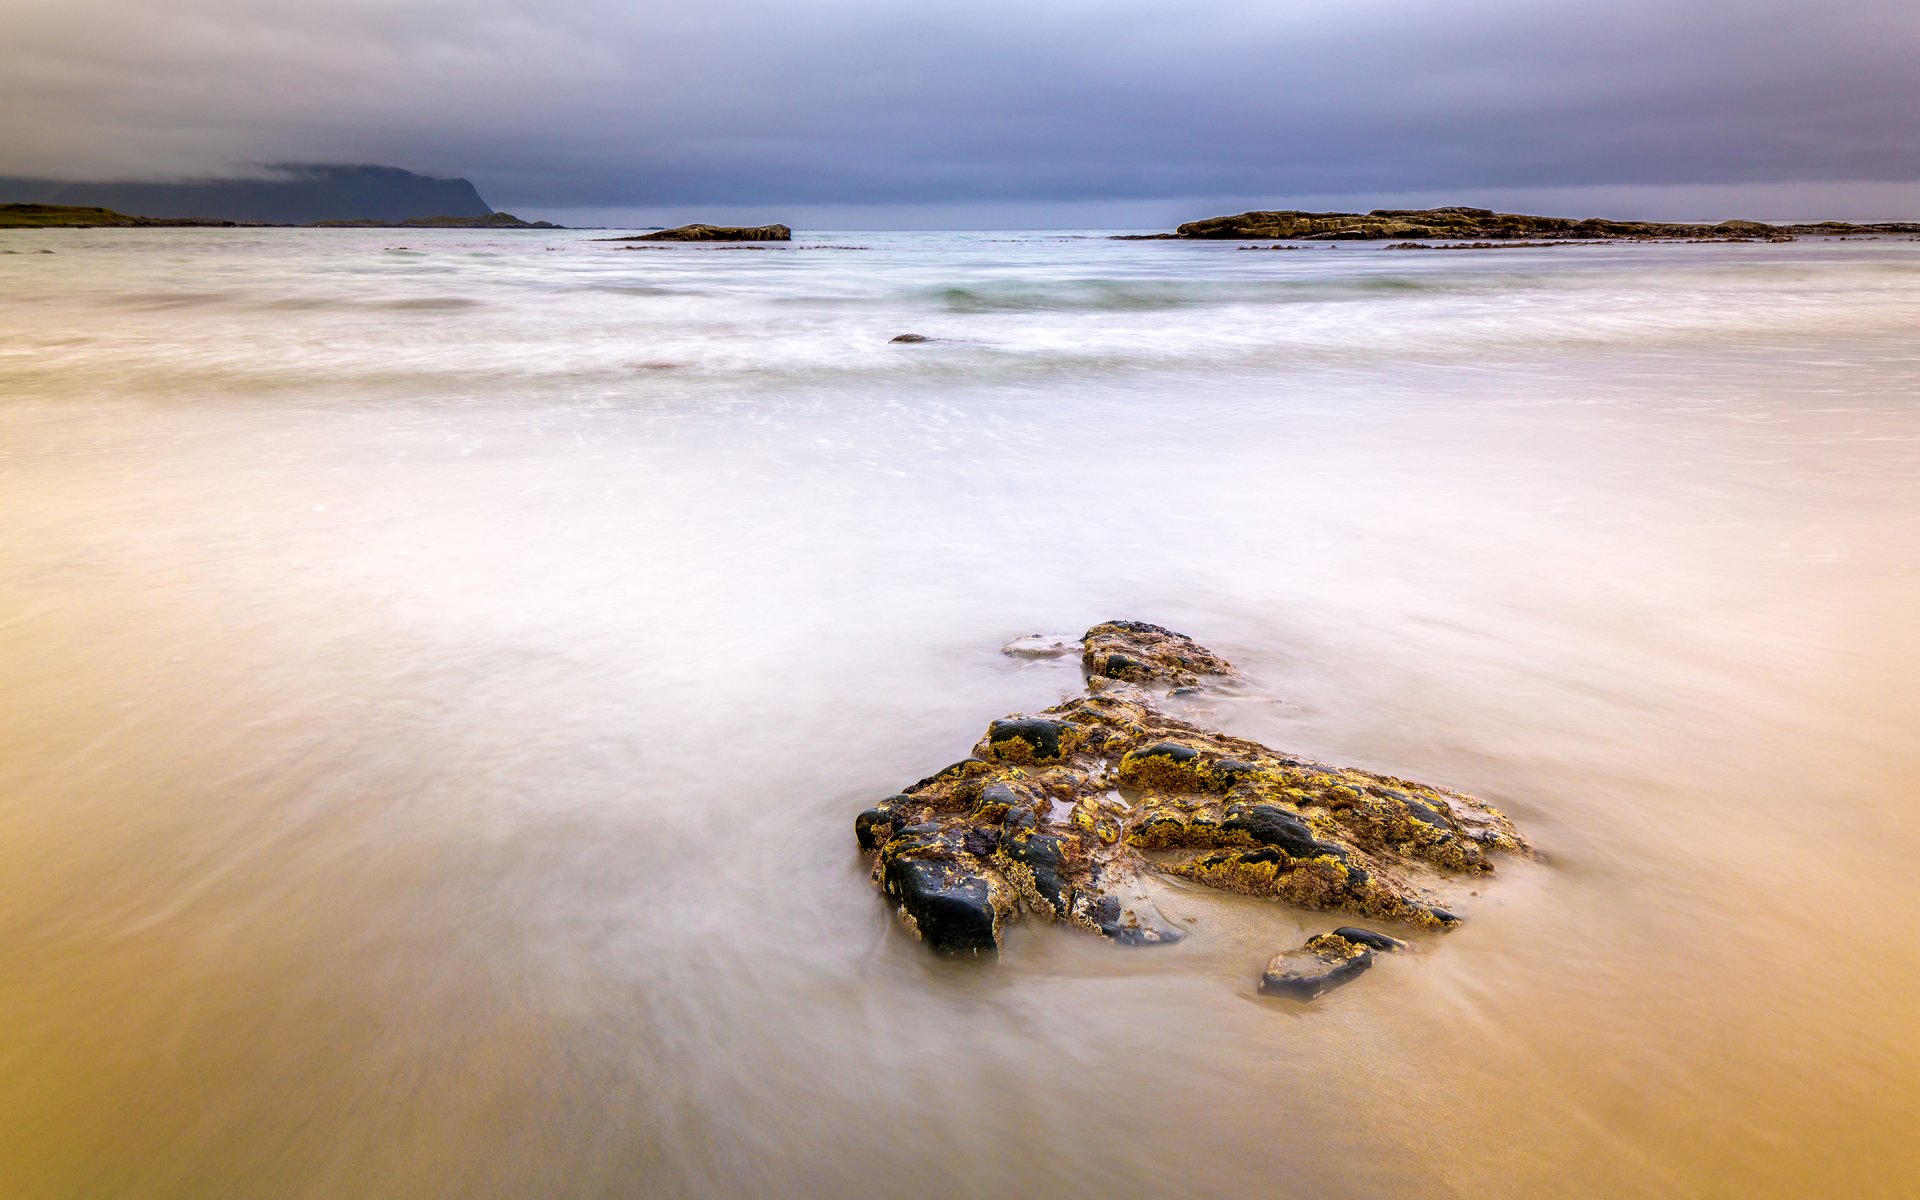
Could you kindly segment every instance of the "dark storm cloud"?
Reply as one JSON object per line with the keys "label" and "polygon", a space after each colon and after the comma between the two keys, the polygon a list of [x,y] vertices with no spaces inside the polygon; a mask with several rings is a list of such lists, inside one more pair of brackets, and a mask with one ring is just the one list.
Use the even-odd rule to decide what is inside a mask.
{"label": "dark storm cloud", "polygon": [[1400,192],[1422,189],[1920,179],[1920,5],[1907,0],[1614,3],[1381,0],[1362,6],[1223,0],[1210,6],[1037,0],[920,6],[852,0],[797,6],[743,0],[656,7],[590,0],[549,11],[491,0],[352,0],[330,5],[262,0],[16,0],[0,50],[0,174],[88,177],[179,176],[253,161],[374,161],[475,178],[495,201],[537,205],[848,203]]}

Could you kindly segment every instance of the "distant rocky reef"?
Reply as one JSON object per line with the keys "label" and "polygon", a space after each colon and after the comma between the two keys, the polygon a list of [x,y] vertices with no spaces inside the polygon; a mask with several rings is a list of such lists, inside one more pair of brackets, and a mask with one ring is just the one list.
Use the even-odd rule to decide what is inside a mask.
{"label": "distant rocky reef", "polygon": [[643,234],[598,240],[618,242],[744,242],[791,241],[791,231],[787,225],[775,224],[756,227],[731,227],[698,223]]}
{"label": "distant rocky reef", "polygon": [[94,206],[70,206],[33,203],[0,204],[0,228],[75,228],[173,226],[232,226],[235,222],[200,218],[167,219],[130,216],[109,208]]}
{"label": "distant rocky reef", "polygon": [[[1006,647],[1011,656],[1080,658],[1088,690],[1044,711],[994,720],[969,755],[867,808],[854,822],[858,845],[873,858],[873,878],[906,927],[937,953],[967,956],[997,953],[1007,927],[1023,915],[1087,930],[1128,946],[1180,941],[1188,932],[1160,912],[1142,882],[1150,875],[1434,932],[1457,924],[1456,897],[1477,889],[1501,857],[1529,855],[1528,845],[1502,812],[1465,793],[1359,769],[1325,764],[1206,728],[1161,710],[1160,696],[1195,694],[1237,673],[1226,660],[1180,633],[1137,621],[1110,621],[1077,638],[1033,636]],[[1322,933],[1273,957],[1258,985],[1262,993],[1309,999],[1368,968],[1374,953],[1409,949],[1399,938],[1348,925]]]}
{"label": "distant rocky reef", "polygon": [[1368,213],[1312,212],[1295,210],[1259,211],[1209,218],[1179,225],[1174,233],[1143,237],[1200,240],[1283,240],[1330,241],[1446,239],[1497,242],[1524,240],[1773,240],[1805,236],[1920,235],[1920,223],[1902,222],[1855,224],[1836,221],[1781,225],[1741,220],[1707,224],[1581,219],[1502,213],[1480,208],[1452,206],[1419,210],[1374,210]]}

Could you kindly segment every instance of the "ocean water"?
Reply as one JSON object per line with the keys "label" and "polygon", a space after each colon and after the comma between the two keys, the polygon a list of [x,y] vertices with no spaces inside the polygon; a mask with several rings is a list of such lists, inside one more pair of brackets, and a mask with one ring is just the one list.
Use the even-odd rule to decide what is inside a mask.
{"label": "ocean water", "polygon": [[[1410,253],[1363,246],[1272,251],[1056,234],[804,234],[792,247],[620,250],[585,232],[101,230],[0,233],[0,358],[0,1194],[10,1197],[851,1196],[1909,1197],[1920,1193],[1920,871],[1920,243],[1891,241]],[[1167,623],[1222,651],[1250,680],[1201,715],[1280,748],[1458,787],[1500,804],[1542,850],[1459,897],[1467,923],[1306,1007],[1254,994],[1264,960],[1338,919],[1194,890],[1167,901],[1194,934],[1178,946],[1129,951],[1055,926],[1016,926],[998,962],[937,961],[885,911],[851,838],[855,812],[962,754],[992,718],[1074,692],[1073,664],[1008,659],[1004,641],[1122,616]]]}

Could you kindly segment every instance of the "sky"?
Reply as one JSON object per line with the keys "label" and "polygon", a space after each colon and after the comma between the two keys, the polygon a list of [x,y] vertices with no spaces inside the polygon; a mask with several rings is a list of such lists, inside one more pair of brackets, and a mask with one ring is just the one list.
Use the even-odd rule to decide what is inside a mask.
{"label": "sky", "polygon": [[1920,218],[1920,0],[1422,0],[1371,0],[1365,5],[1238,0],[1175,4],[1142,0],[700,1],[510,0],[0,0],[0,174],[81,179],[155,179],[244,172],[269,162],[371,162],[472,179],[495,208],[574,223],[777,220],[808,227],[1154,226],[1239,209],[1471,203],[1525,211],[1675,219]]}

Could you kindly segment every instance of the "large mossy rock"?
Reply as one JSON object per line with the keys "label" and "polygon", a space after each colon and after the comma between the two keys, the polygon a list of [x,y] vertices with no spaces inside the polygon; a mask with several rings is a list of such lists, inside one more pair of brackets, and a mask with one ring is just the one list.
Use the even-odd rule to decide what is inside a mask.
{"label": "large mossy rock", "polygon": [[[1154,908],[1140,881],[1154,872],[1222,890],[1277,899],[1308,909],[1347,912],[1417,928],[1442,929],[1459,919],[1441,903],[1448,883],[1489,874],[1497,856],[1527,854],[1526,844],[1503,813],[1464,793],[1361,770],[1325,764],[1192,724],[1160,710],[1156,691],[1184,691],[1234,673],[1228,661],[1189,638],[1156,625],[1116,620],[1093,627],[1081,640],[1089,690],[1047,710],[995,720],[970,755],[861,812],[855,823],[859,846],[874,857],[874,877],[905,922],[937,952],[979,954],[997,951],[1006,927],[1024,913],[1081,927],[1129,945],[1171,942],[1182,936]],[[1377,948],[1390,939],[1376,935],[1352,942],[1355,949]]]}

